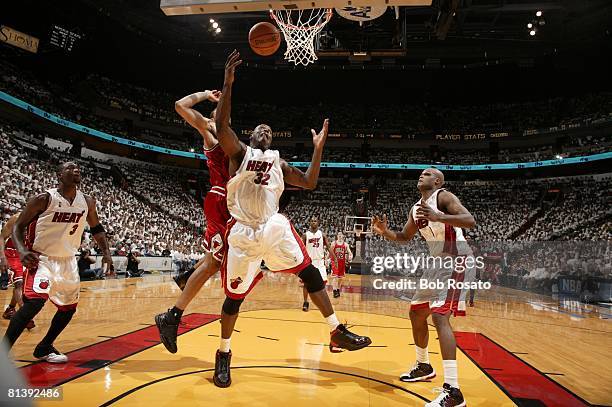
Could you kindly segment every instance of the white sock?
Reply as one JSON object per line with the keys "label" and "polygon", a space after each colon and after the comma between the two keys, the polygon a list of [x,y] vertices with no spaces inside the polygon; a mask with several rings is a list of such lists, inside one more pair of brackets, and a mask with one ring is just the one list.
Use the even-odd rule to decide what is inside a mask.
{"label": "white sock", "polygon": [[458,382],[457,361],[455,360],[443,360],[444,376],[444,382],[455,388],[459,388]]}
{"label": "white sock", "polygon": [[424,363],[428,364],[430,363],[428,353],[428,347],[422,348],[415,346],[416,350],[416,361],[420,363]]}
{"label": "white sock", "polygon": [[230,351],[230,344],[231,338],[226,339],[222,338],[221,337],[219,350],[222,352],[227,353]]}
{"label": "white sock", "polygon": [[340,323],[335,313],[334,313],[327,317],[326,316],[326,320],[330,328],[330,332],[331,331],[335,330],[338,325],[340,325]]}

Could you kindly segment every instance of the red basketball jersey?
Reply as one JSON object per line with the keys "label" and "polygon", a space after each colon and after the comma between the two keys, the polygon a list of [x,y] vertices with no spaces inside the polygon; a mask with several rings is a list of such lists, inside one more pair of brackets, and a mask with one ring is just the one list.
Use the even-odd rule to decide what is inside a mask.
{"label": "red basketball jersey", "polygon": [[333,248],[334,254],[337,260],[339,268],[344,268],[346,260],[347,254],[347,250],[345,241],[342,245],[339,245],[336,240]]}
{"label": "red basketball jersey", "polygon": [[209,170],[211,187],[222,187],[224,190],[229,179],[229,157],[224,152],[218,142],[214,147],[208,150],[205,148],[204,152],[207,158],[207,163]]}

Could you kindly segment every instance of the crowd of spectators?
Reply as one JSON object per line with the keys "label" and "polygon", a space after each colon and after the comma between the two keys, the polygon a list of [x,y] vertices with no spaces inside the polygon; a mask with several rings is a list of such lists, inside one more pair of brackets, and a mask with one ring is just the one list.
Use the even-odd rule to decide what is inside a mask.
{"label": "crowd of spectators", "polygon": [[[4,124],[0,129],[0,159],[2,166],[0,177],[0,213],[5,220],[22,209],[29,198],[47,189],[57,187],[56,164],[67,160],[77,161],[81,167],[83,176],[82,190],[96,199],[100,218],[107,230],[112,253],[116,255],[126,255],[130,252],[136,252],[142,255],[161,255],[165,252],[173,255],[177,252],[184,256],[202,256],[202,231],[205,226],[201,209],[195,198],[178,183],[168,184],[161,180],[180,176],[169,168],[155,181],[149,177],[152,172],[152,168],[132,166],[128,168],[129,180],[120,184],[115,182],[109,171],[97,166],[92,162],[79,159],[38,146],[38,151],[32,151],[22,146],[12,135],[15,130]],[[91,249],[92,254],[96,253],[95,243],[87,231],[84,240],[84,248]],[[39,159],[41,152],[46,155],[45,159]]]}
{"label": "crowd of spectators", "polygon": [[[559,273],[579,269],[589,270],[596,268],[598,275],[609,277],[610,265],[604,260],[610,258],[608,242],[612,239],[612,212],[611,207],[612,176],[608,175],[585,176],[529,180],[467,181],[448,181],[446,187],[458,196],[476,218],[477,226],[465,235],[489,252],[505,251],[494,247],[514,242],[520,249],[505,252],[504,265],[490,266],[482,278],[500,284],[529,289],[549,290]],[[114,163],[114,168],[124,177],[118,183],[107,168],[89,160],[75,159],[63,151],[50,150],[40,143],[37,151],[27,148],[20,140],[23,133],[4,123],[0,128],[0,159],[2,166],[0,177],[0,213],[5,220],[12,214],[22,209],[28,198],[56,185],[56,163],[70,159],[79,161],[83,175],[83,191],[96,197],[99,215],[107,230],[112,254],[124,256],[133,253],[138,256],[172,256],[174,264],[184,270],[203,255],[201,235],[205,225],[200,201],[192,190],[186,189],[182,180],[199,176],[187,170],[142,163]],[[365,203],[360,215],[368,217],[386,213],[391,229],[401,229],[407,220],[410,207],[420,198],[414,181],[376,176],[366,179],[357,179],[346,176],[339,178],[322,178],[314,191],[299,191],[288,193],[289,199],[283,210],[290,218],[299,232],[306,231],[311,216],[317,216],[325,233],[332,239],[340,232],[352,229],[356,220],[344,218],[357,215],[356,201],[361,200]],[[388,255],[400,250],[400,245],[386,242],[377,236],[367,235],[363,239],[361,256],[367,261],[376,256]],[[566,241],[583,242],[579,250],[558,250],[542,264],[541,245],[562,243]],[[405,251],[422,252],[427,249],[422,239],[417,238],[401,247]],[[87,231],[83,240],[83,249],[96,255],[98,249]],[[347,240],[355,252],[356,246],[355,235],[348,233]],[[97,276],[95,268],[89,274]]]}
{"label": "crowd of spectators", "polygon": [[[392,109],[382,104],[334,104],[322,102],[316,105],[270,105],[252,102],[233,105],[233,116],[242,128],[251,128],[258,124],[264,111],[268,122],[275,128],[309,135],[309,128],[321,122],[321,112],[333,119],[334,131],[372,132],[377,131],[408,134],[421,133],[456,133],[480,131],[521,131],[607,118],[612,119],[612,93],[600,93],[571,97],[557,98],[534,102],[508,103],[497,103],[482,105],[457,105],[450,107],[429,104],[396,106]],[[200,149],[198,137],[185,137],[185,132],[191,131],[185,123],[174,111],[174,101],[183,96],[160,90],[150,89],[116,81],[96,74],[91,74],[84,79],[64,80],[62,85],[41,79],[26,70],[5,61],[0,65],[0,89],[60,117],[112,134],[150,143],[159,146],[187,151]],[[540,160],[609,151],[612,144],[611,137],[584,136],[572,138],[561,144],[550,144],[527,148],[501,148],[498,154],[490,154],[488,150],[469,150],[443,149],[437,154],[405,145],[398,148],[337,148],[325,150],[324,161],[345,162],[424,163],[469,164]],[[139,116],[139,124],[129,124],[132,120],[119,120],[103,114],[99,107]],[[308,148],[298,151],[294,147],[282,149],[297,161],[309,161],[311,152]],[[75,89],[79,87],[88,86],[97,97],[85,101]],[[173,131],[163,132],[163,126],[172,127]]]}

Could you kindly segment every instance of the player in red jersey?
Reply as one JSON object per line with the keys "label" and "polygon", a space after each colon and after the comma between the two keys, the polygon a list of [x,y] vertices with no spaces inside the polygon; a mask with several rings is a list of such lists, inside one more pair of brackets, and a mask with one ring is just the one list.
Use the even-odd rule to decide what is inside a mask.
{"label": "player in red jersey", "polygon": [[172,309],[155,317],[161,340],[170,353],[177,353],[177,333],[182,313],[208,279],[218,271],[222,260],[224,247],[223,238],[226,228],[226,224],[230,217],[227,207],[225,187],[229,178],[229,160],[221,148],[216,137],[216,130],[214,121],[216,109],[211,113],[211,118],[206,118],[192,106],[206,100],[217,103],[222,92],[214,90],[208,91],[195,93],[178,100],[175,104],[176,111],[182,118],[199,132],[203,140],[203,145],[209,171],[211,188],[204,201],[204,212],[207,222],[204,243],[206,254],[190,271],[174,279],[183,291]]}
{"label": "player in red jersey", "polygon": [[[19,258],[19,254],[12,241],[11,236],[14,225],[19,215],[19,212],[11,217],[3,227],[1,231],[1,235],[0,242],[2,250],[0,256],[4,258],[6,266],[12,275],[11,279],[13,283],[13,292],[11,300],[8,307],[3,313],[2,318],[10,320],[16,312],[16,306],[23,307],[23,266]],[[26,327],[29,330],[35,327],[34,321],[30,320]],[[2,258],[0,258],[0,264],[2,264]]]}
{"label": "player in red jersey", "polygon": [[344,240],[344,236],[342,232],[338,232],[336,241],[332,245],[332,250],[336,260],[332,262],[332,279],[333,294],[334,298],[340,297],[340,293],[342,286],[342,282],[345,276],[346,270],[346,264],[352,262],[353,255],[348,244]]}

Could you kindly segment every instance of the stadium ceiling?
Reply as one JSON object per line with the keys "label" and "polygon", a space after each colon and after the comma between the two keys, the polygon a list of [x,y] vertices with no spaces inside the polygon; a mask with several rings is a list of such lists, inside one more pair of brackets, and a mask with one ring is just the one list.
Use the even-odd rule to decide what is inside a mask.
{"label": "stadium ceiling", "polygon": [[[483,58],[504,60],[513,59],[529,65],[529,59],[558,52],[564,49],[584,49],[584,44],[611,41],[612,2],[608,0],[553,0],[549,1],[511,0],[433,0],[432,7],[402,7],[397,21],[392,8],[380,18],[360,27],[357,23],[335,16],[325,33],[322,50],[330,55],[342,55],[342,51],[401,51],[388,53],[395,61],[420,60],[430,64],[465,63]],[[246,49],[246,37],[251,26],[257,22],[270,20],[266,13],[241,13],[166,17],[160,9],[158,2],[147,0],[80,0],[143,38],[163,43],[214,61],[223,60],[223,56],[228,48]],[[210,29],[209,18],[214,18],[222,26],[222,32],[215,36]],[[530,21],[537,27],[537,34],[531,37],[527,25]],[[448,25],[443,27],[445,10],[451,14]],[[536,11],[542,11],[542,19],[536,19]]]}

